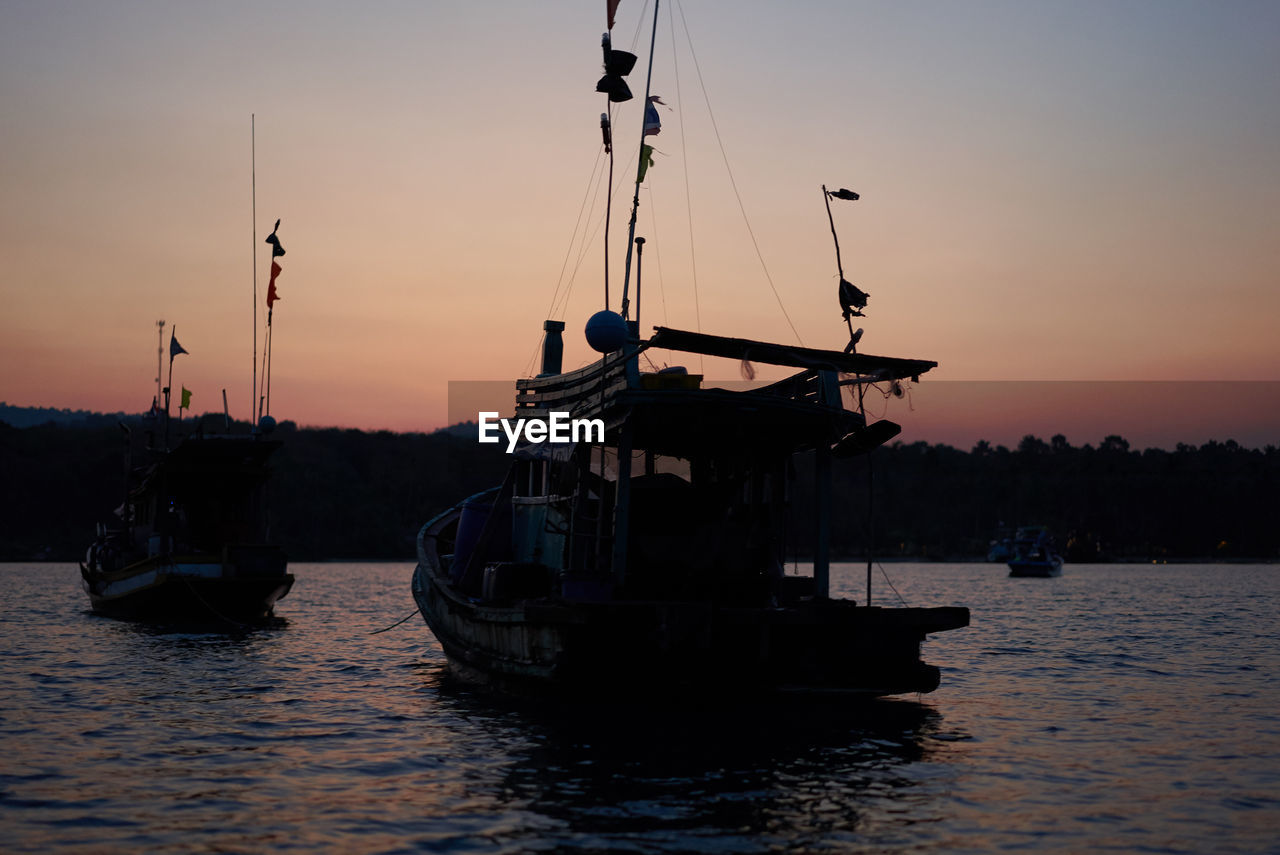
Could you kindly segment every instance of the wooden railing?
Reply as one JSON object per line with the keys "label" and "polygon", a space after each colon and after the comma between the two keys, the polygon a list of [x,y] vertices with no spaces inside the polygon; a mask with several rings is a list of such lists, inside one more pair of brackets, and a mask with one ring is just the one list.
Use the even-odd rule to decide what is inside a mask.
{"label": "wooden railing", "polygon": [[617,352],[581,369],[557,375],[517,380],[516,416],[521,417],[541,415],[551,411],[566,411],[577,418],[601,410],[601,404],[634,384],[633,376],[638,377],[634,352],[628,357],[622,352]]}

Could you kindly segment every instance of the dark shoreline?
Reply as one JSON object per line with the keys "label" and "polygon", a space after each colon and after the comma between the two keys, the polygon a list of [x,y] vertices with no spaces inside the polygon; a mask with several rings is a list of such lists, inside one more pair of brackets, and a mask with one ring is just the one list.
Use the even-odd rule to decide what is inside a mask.
{"label": "dark shoreline", "polygon": [[[1110,436],[1097,446],[1072,447],[1060,434],[1047,440],[1028,435],[1014,449],[981,443],[968,452],[945,445],[893,443],[863,457],[842,461],[834,472],[831,554],[853,564],[866,560],[868,462],[873,468],[875,494],[870,543],[877,562],[982,562],[992,538],[1007,536],[1012,525],[1047,525],[1067,563],[1256,563],[1280,560],[1280,532],[1271,518],[1280,503],[1280,448],[1248,449],[1231,442],[1135,451],[1119,436]],[[270,492],[271,536],[294,561],[415,561],[414,536],[425,521],[469,495],[501,482],[511,459],[499,450],[478,444],[470,432],[442,431],[431,434],[300,428],[286,420],[272,437],[284,441],[274,463]],[[49,424],[24,428],[0,425],[0,561],[76,561],[82,557],[98,523],[109,523],[123,493],[124,435],[114,418],[92,426],[72,427]],[[787,559],[810,554],[813,531],[813,464],[802,457],[796,460],[788,535]],[[145,426],[131,431],[134,444],[145,442]]]}

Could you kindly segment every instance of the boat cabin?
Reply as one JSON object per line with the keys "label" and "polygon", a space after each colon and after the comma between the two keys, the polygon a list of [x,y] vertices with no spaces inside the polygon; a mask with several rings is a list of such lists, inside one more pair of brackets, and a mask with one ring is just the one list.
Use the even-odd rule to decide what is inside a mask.
{"label": "boat cabin", "polygon": [[[583,369],[563,374],[558,369],[559,341],[544,349],[544,373],[517,383],[516,416],[547,419],[553,411],[604,422],[603,443],[527,443],[514,450],[515,462],[504,484],[465,503],[458,524],[449,577],[468,595],[497,600],[549,596],[570,600],[670,600],[765,606],[812,595],[827,596],[831,459],[871,448],[898,432],[867,425],[863,415],[843,407],[840,374],[849,382],[918,376],[936,363],[815,350],[659,328],[647,342],[640,342],[633,323],[627,347]],[[681,370],[641,373],[637,356],[649,346],[799,367],[801,371],[777,383],[746,391],[702,387],[702,377]],[[812,450],[817,479],[815,572],[811,578],[784,574],[796,454]],[[548,337],[560,334],[548,324]]]}

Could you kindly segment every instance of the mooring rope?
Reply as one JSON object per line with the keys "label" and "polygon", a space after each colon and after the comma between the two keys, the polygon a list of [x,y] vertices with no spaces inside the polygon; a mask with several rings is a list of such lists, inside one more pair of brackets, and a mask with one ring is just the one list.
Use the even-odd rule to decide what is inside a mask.
{"label": "mooring rope", "polygon": [[405,617],[395,623],[381,629],[368,633],[369,635],[382,633],[401,625],[410,619],[416,614],[418,613],[416,609]]}
{"label": "mooring rope", "polygon": [[876,565],[880,570],[886,582],[893,591],[902,605],[905,607],[909,606],[907,602],[897,590],[882,564],[878,561],[875,561]]}

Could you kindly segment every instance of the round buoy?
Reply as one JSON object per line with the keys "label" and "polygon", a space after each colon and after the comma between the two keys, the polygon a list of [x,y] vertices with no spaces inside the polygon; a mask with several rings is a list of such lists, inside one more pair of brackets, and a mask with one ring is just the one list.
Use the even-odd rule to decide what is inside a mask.
{"label": "round buoy", "polygon": [[262,433],[268,435],[272,433],[275,429],[277,424],[275,419],[270,414],[262,417],[259,423],[259,427]]}
{"label": "round buoy", "polygon": [[585,334],[587,340],[592,349],[603,354],[611,353],[621,349],[626,342],[627,332],[626,322],[618,313],[607,310],[603,310],[592,315],[586,323]]}

